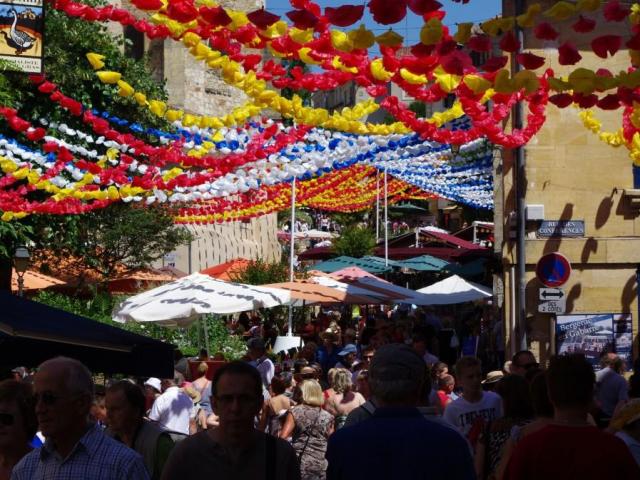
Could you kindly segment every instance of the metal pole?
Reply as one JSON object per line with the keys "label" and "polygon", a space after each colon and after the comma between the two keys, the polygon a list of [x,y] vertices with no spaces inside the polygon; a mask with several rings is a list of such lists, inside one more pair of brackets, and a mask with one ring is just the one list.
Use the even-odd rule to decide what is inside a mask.
{"label": "metal pole", "polygon": [[[526,327],[526,255],[525,251],[526,195],[526,164],[524,146],[516,147],[516,179],[515,184],[517,225],[517,245],[516,252],[518,295],[517,306],[518,310],[517,321],[517,345],[520,350],[528,350]],[[521,129],[523,124],[523,107],[522,102],[518,101],[515,106],[514,113],[514,129]],[[524,42],[524,33],[521,27],[516,23],[516,32],[520,45],[518,53],[521,53]],[[524,0],[515,0],[516,16],[524,14]],[[518,62],[515,62],[515,69],[516,73],[522,69]]]}
{"label": "metal pole", "polygon": [[379,229],[380,209],[380,179],[379,172],[376,168],[376,243],[380,237]]}
{"label": "metal pole", "polygon": [[[294,261],[295,239],[295,213],[296,191],[296,177],[294,176],[292,181],[291,198],[291,217],[290,240],[290,282],[294,282]],[[287,336],[293,336],[293,308],[291,303],[289,304],[288,325],[288,329]]]}
{"label": "metal pole", "polygon": [[384,238],[385,266],[388,266],[388,182],[387,167],[385,164],[384,177]]}
{"label": "metal pole", "polygon": [[23,297],[24,289],[24,273],[17,273],[18,293],[18,297]]}

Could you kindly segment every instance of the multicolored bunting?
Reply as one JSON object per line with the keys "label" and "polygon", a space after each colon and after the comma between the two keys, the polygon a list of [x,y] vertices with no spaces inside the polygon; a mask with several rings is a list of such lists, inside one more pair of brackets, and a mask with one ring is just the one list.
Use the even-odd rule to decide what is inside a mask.
{"label": "multicolored bunting", "polygon": [[[282,17],[263,9],[247,13],[226,8],[210,0],[133,0],[132,4],[149,15],[144,18],[112,5],[96,7],[71,0],[54,0],[52,7],[84,21],[115,22],[132,27],[150,37],[180,42],[197,61],[218,72],[225,82],[245,93],[250,101],[223,116],[191,115],[135,90],[120,73],[109,69],[109,59],[97,52],[86,52],[97,78],[120,96],[168,121],[174,127],[169,131],[154,129],[87,108],[41,76],[33,77],[34,88],[87,127],[83,132],[43,117],[33,126],[14,110],[0,107],[0,116],[15,133],[15,139],[0,137],[0,206],[3,221],[34,213],[79,213],[117,201],[170,202],[180,205],[179,221],[201,222],[239,220],[289,207],[290,182],[296,177],[300,185],[299,203],[325,209],[351,211],[367,207],[377,198],[376,173],[386,170],[392,177],[389,193],[395,199],[420,190],[479,208],[492,208],[492,144],[511,149],[528,143],[544,125],[547,107],[578,107],[584,126],[609,145],[626,147],[637,168],[640,162],[640,5],[598,0],[559,1],[547,9],[533,2],[522,15],[490,19],[474,29],[471,23],[458,24],[456,32],[449,32],[441,2],[426,0],[371,1],[367,4],[322,8],[311,0],[290,0],[292,8]],[[333,89],[350,82],[365,90],[371,98],[339,112],[304,106],[301,97],[283,98],[280,89],[315,91]],[[515,25],[541,40],[557,42],[557,62],[567,70],[561,76],[549,68],[549,59],[527,50],[512,57],[523,68],[515,74],[506,68],[509,56],[520,50]],[[628,54],[628,68],[618,72],[580,67],[581,55],[572,42],[575,35],[587,35],[592,52],[604,59]],[[377,36],[360,21],[365,15],[382,25],[392,25],[408,15],[422,16],[420,43],[405,46],[403,37],[392,30]],[[399,97],[389,94],[389,83],[400,88],[404,96],[430,104],[454,95],[454,106],[427,119],[418,118]],[[526,126],[506,132],[505,121],[516,102],[523,102],[528,111]],[[622,128],[615,132],[605,132],[596,110],[621,110]],[[630,25],[631,36],[592,34],[600,17],[603,22]],[[382,107],[396,120],[389,125],[371,124],[362,119]],[[472,52],[493,52],[497,44],[503,52],[476,67],[471,60]],[[258,117],[268,108],[293,121],[294,126]],[[284,66],[285,59],[316,66],[311,71]],[[255,50],[269,51],[271,59],[265,62]],[[572,21],[570,31],[558,27],[557,22]],[[449,145],[461,146],[454,156]]]}

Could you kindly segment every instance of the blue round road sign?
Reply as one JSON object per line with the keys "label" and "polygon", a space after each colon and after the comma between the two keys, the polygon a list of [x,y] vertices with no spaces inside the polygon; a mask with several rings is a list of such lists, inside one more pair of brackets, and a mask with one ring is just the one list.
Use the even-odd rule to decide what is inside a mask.
{"label": "blue round road sign", "polygon": [[536,277],[546,286],[552,288],[558,287],[566,283],[571,273],[571,265],[567,258],[558,253],[551,253],[541,257],[536,266]]}

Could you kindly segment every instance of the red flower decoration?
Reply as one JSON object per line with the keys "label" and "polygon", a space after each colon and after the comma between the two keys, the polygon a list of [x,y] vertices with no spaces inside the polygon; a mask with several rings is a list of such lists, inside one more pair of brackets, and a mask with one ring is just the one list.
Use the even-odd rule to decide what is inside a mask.
{"label": "red flower decoration", "polygon": [[574,102],[576,103],[582,108],[590,108],[596,105],[598,101],[597,95],[593,94],[585,95],[581,93],[573,93]]}
{"label": "red flower decoration", "polygon": [[545,62],[545,58],[533,54],[528,52],[516,55],[517,61],[526,69],[530,70],[534,70],[543,66]]}
{"label": "red flower decoration", "polygon": [[640,50],[640,33],[635,35],[628,41],[627,41],[625,45],[630,49],[633,50]]}
{"label": "red flower decoration", "polygon": [[436,45],[436,51],[438,55],[443,56],[447,55],[457,49],[457,43],[452,39],[442,41]]}
{"label": "red flower decoration", "polygon": [[596,25],[596,21],[585,17],[580,14],[578,21],[571,26],[577,33],[586,33],[590,32],[594,29]]}
{"label": "red flower decoration", "polygon": [[493,57],[487,60],[482,67],[485,71],[490,72],[494,72],[506,66],[509,57],[503,56],[500,57]]}
{"label": "red flower decoration", "polygon": [[183,0],[184,1],[175,1],[169,2],[167,13],[169,17],[179,22],[183,23],[187,23],[197,18],[199,13],[193,4],[194,3],[189,3]]}
{"label": "red flower decoration", "polygon": [[448,73],[458,75],[463,75],[467,69],[468,69],[472,66],[472,62],[470,56],[466,53],[462,51],[456,50],[441,58],[441,64],[444,70]]}
{"label": "red flower decoration", "polygon": [[261,29],[265,29],[279,20],[280,16],[274,14],[269,12],[262,8],[254,11],[247,14],[247,18],[256,26]]}
{"label": "red flower decoration", "polygon": [[38,90],[42,93],[44,93],[48,94],[54,91],[57,87],[56,85],[50,82],[44,82],[38,86]]}
{"label": "red flower decoration", "polygon": [[307,10],[293,10],[286,13],[286,16],[293,22],[295,27],[300,29],[304,29],[313,28],[318,22],[318,17],[311,12]]}
{"label": "red flower decoration", "polygon": [[558,48],[559,56],[559,61],[560,65],[573,65],[580,61],[582,58],[575,46],[570,42],[567,41]]}
{"label": "red flower decoration", "polygon": [[534,30],[534,35],[535,33],[536,38],[543,40],[554,40],[558,38],[559,34],[553,27],[552,25],[546,22],[541,22],[543,23],[538,24]]}
{"label": "red flower decoration", "polygon": [[629,14],[629,8],[621,6],[619,0],[611,0],[603,7],[603,13],[606,20],[609,21],[618,22],[624,20]]}
{"label": "red flower decoration", "polygon": [[431,55],[436,47],[433,45],[425,45],[421,43],[417,43],[411,47],[411,52],[414,56],[418,57],[422,57]]}
{"label": "red flower decoration", "polygon": [[408,6],[411,11],[418,15],[423,15],[441,8],[442,4],[435,0],[408,0]]}
{"label": "red flower decoration", "polygon": [[487,52],[491,50],[491,38],[487,35],[476,35],[469,38],[467,43],[467,47],[475,51],[482,52]]}
{"label": "red flower decoration", "polygon": [[132,0],[131,3],[138,8],[142,10],[158,10],[162,8],[162,4],[161,0]]}
{"label": "red flower decoration", "polygon": [[34,142],[36,142],[42,139],[46,134],[46,130],[43,128],[37,128],[33,130],[31,130],[26,132],[26,137],[30,140]]}
{"label": "red flower decoration", "polygon": [[371,0],[368,5],[371,13],[375,22],[385,25],[396,23],[403,19],[406,15],[407,4],[407,0],[397,0],[393,1],[385,0]]}
{"label": "red flower decoration", "polygon": [[341,27],[346,27],[353,24],[362,18],[364,11],[364,5],[357,6],[351,5],[344,5],[337,8],[327,7],[325,9],[325,16],[331,24]]}
{"label": "red flower decoration", "polygon": [[618,35],[604,35],[594,39],[591,43],[592,50],[600,57],[606,59],[609,53],[612,57],[619,50],[622,44],[622,37]]}
{"label": "red flower decoration", "polygon": [[562,94],[557,94],[549,97],[549,101],[560,108],[565,108],[573,103],[573,99],[572,95],[564,93],[560,93]]}
{"label": "red flower decoration", "polygon": [[620,107],[620,100],[617,94],[610,94],[602,98],[597,103],[598,108],[605,110],[614,110]]}
{"label": "red flower decoration", "polygon": [[520,41],[516,37],[513,31],[507,31],[503,36],[500,42],[500,47],[503,51],[508,52],[516,52],[520,47]]}
{"label": "red flower decoration", "polygon": [[231,23],[232,21],[231,17],[229,16],[224,8],[219,6],[220,7],[201,7],[199,11],[203,19],[213,26],[225,26]]}
{"label": "red flower decoration", "polygon": [[18,132],[22,132],[27,130],[30,126],[30,123],[23,119],[17,116],[12,116],[7,119],[10,128]]}

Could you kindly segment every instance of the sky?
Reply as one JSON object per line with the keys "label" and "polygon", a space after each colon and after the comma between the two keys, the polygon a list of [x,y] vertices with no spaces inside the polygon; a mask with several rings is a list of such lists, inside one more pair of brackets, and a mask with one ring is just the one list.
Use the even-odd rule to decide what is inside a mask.
{"label": "sky", "polygon": [[[453,27],[451,33],[455,33],[455,23],[470,22],[478,23],[493,18],[500,13],[502,0],[472,0],[467,4],[456,3],[451,0],[439,0],[443,5],[447,15],[444,20],[444,24]],[[399,23],[390,25],[397,33],[405,37],[404,45],[411,45],[419,42],[419,33],[423,23],[422,19],[408,10],[407,16]],[[266,0],[266,9],[275,14],[280,15],[289,23],[289,19],[285,16],[286,12],[292,9],[288,0]],[[322,7],[330,6],[335,7],[346,4],[361,5],[364,0],[315,0]],[[367,9],[365,9],[364,22],[366,26],[377,34],[383,33],[390,27],[374,23]],[[357,28],[361,22],[359,22],[345,30]]]}

